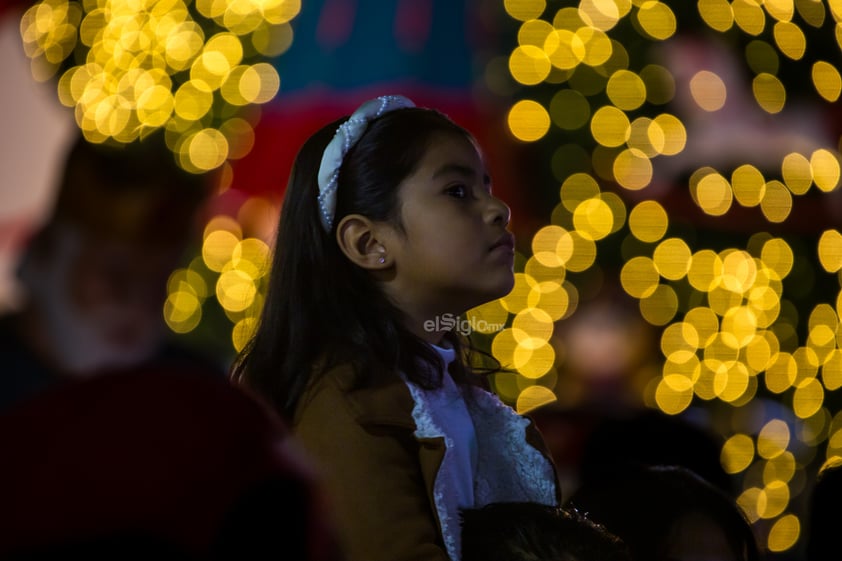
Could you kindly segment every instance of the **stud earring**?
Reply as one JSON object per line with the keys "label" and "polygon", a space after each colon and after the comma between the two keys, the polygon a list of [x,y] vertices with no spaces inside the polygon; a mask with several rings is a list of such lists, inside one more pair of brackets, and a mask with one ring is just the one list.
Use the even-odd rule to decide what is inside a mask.
{"label": "stud earring", "polygon": [[378,261],[380,264],[384,264],[386,260],[385,258],[386,257],[381,255],[378,260]]}

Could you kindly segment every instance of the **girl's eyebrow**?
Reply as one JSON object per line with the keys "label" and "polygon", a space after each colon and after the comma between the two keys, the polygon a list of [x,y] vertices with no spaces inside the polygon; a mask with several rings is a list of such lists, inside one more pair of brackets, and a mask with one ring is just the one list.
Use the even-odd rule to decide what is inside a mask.
{"label": "girl's eyebrow", "polygon": [[[449,174],[456,174],[468,179],[473,179],[477,175],[473,167],[451,162],[452,163],[447,163],[438,168],[433,174],[433,180]],[[487,173],[483,173],[482,179],[485,186],[491,185],[491,176]]]}

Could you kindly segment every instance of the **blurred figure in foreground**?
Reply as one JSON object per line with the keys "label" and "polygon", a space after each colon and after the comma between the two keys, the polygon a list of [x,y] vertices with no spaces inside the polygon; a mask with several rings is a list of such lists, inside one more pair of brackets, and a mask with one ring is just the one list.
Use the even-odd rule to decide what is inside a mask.
{"label": "blurred figure in foreground", "polygon": [[806,561],[825,561],[833,551],[837,556],[840,548],[839,541],[839,511],[842,504],[842,458],[835,456],[828,460],[820,469],[813,487],[810,493],[808,514],[805,529]]}
{"label": "blurred figure in foreground", "polygon": [[634,561],[758,561],[762,559],[760,549],[750,523],[735,499],[723,490],[684,466],[648,466],[626,463],[611,471],[605,468],[598,477],[588,478],[571,498],[567,505],[587,513],[589,517],[620,537],[629,547]]}
{"label": "blurred figure in foreground", "polygon": [[224,368],[202,355],[173,345],[162,313],[168,278],[200,231],[200,212],[211,191],[207,176],[192,175],[178,168],[160,134],[120,148],[90,144],[81,135],[68,152],[51,216],[33,236],[22,252],[17,274],[24,302],[0,321],[0,357],[5,369],[0,381],[0,411],[58,382],[89,377],[106,370],[115,371],[154,362],[199,365],[224,377]]}
{"label": "blurred figure in foreground", "polygon": [[526,502],[511,502],[507,503],[492,503],[487,506],[462,510],[462,561],[631,561],[628,549],[619,538],[575,509],[571,509]]}
{"label": "blurred figure in foreground", "polygon": [[259,401],[223,379],[177,368],[128,371],[118,376],[101,376],[51,388],[0,415],[0,498],[0,558],[4,561],[43,561],[63,559],[201,561],[281,559],[293,561],[337,561],[341,559],[316,467],[298,448],[279,418]]}

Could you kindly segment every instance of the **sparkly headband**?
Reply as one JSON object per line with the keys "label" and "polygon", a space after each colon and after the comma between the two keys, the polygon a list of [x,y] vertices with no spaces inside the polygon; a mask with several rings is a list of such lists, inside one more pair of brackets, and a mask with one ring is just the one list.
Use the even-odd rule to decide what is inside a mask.
{"label": "sparkly headband", "polygon": [[415,107],[414,103],[406,97],[398,95],[388,95],[375,98],[364,103],[354,112],[346,122],[339,126],[334,136],[325,149],[323,155],[318,173],[319,194],[318,198],[323,226],[328,232],[332,229],[335,211],[339,171],[345,155],[359,140],[367,129],[369,123],[386,113],[397,109]]}

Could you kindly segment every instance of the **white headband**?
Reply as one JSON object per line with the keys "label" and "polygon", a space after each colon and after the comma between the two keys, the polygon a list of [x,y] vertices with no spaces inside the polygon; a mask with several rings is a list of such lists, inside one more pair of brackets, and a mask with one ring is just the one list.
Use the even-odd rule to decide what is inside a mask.
{"label": "white headband", "polygon": [[386,113],[397,109],[415,107],[414,103],[406,97],[398,95],[388,95],[375,98],[364,103],[354,112],[346,122],[339,126],[334,136],[325,149],[323,155],[318,173],[319,194],[318,198],[323,226],[329,232],[332,228],[335,212],[339,171],[346,154],[359,140],[366,130],[369,123]]}

